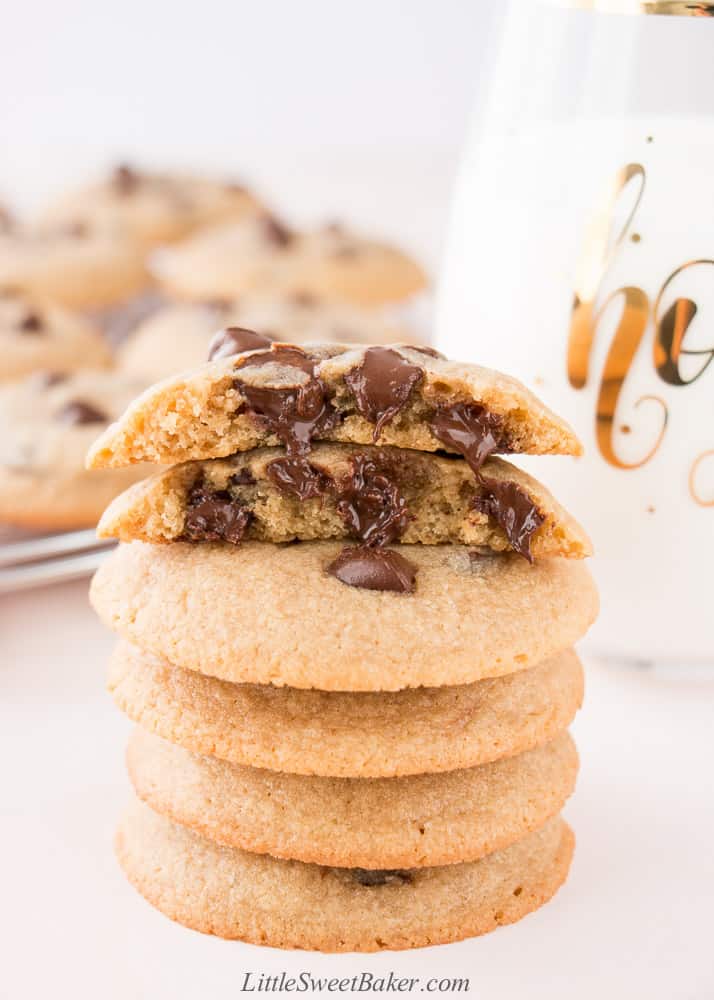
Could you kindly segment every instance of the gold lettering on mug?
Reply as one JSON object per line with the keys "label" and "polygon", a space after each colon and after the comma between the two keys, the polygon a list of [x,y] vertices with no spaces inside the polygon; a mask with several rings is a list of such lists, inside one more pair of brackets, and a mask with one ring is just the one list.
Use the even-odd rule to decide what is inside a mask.
{"label": "gold lettering on mug", "polygon": [[[622,469],[637,469],[651,460],[661,445],[668,424],[668,410],[665,401],[657,395],[642,396],[635,403],[636,409],[646,402],[655,403],[662,416],[653,444],[640,460],[627,463],[616,454],[614,443],[615,417],[619,400],[630,369],[647,330],[651,312],[654,328],[653,359],[654,370],[661,380],[671,386],[687,386],[698,380],[714,360],[714,346],[700,349],[685,346],[697,314],[697,305],[691,298],[679,297],[663,311],[663,299],[674,279],[685,271],[714,266],[714,260],[704,258],[689,261],[673,271],[661,286],[652,308],[647,292],[632,285],[613,290],[598,308],[596,304],[606,274],[618,250],[627,236],[644,194],[645,170],[641,164],[631,163],[618,171],[587,226],[582,254],[578,263],[567,350],[567,372],[570,385],[579,390],[587,384],[593,344],[606,310],[620,301],[621,310],[603,368],[596,404],[596,439],[600,453],[609,464]],[[714,506],[714,501],[702,500],[696,489],[695,478],[701,461],[714,453],[706,451],[696,459],[690,471],[689,490],[694,501],[703,506]],[[617,214],[627,189],[634,188],[631,207],[618,227]],[[683,372],[682,362],[688,358],[701,359],[692,374]]]}
{"label": "gold lettering on mug", "polygon": [[[703,349],[689,349],[684,346],[686,336],[697,313],[697,304],[689,298],[679,298],[660,316],[662,299],[672,281],[683,272],[700,267],[714,267],[714,259],[696,259],[683,264],[668,277],[661,288],[654,306],[655,337],[654,342],[654,365],[661,379],[671,385],[684,386],[695,382],[706,370],[714,358],[714,346]],[[701,356],[703,362],[694,375],[688,378],[684,377],[680,369],[680,358]]]}
{"label": "gold lettering on mug", "polygon": [[[568,345],[567,367],[570,384],[578,390],[587,384],[590,359],[595,336],[603,315],[609,306],[618,299],[622,298],[622,311],[605,361],[596,403],[596,439],[603,458],[614,466],[625,469],[638,468],[650,460],[660,445],[667,424],[667,410],[663,401],[658,399],[663,411],[661,426],[653,445],[639,461],[627,463],[616,454],[613,436],[615,415],[619,398],[628,373],[648,325],[650,310],[649,298],[642,289],[630,286],[614,290],[596,311],[595,304],[604,277],[619,247],[626,238],[642,198],[645,186],[645,170],[640,164],[629,164],[618,172],[588,226],[582,255],[578,266]],[[625,190],[631,184],[635,186],[634,202],[618,232],[613,234],[613,221],[618,203]]]}
{"label": "gold lettering on mug", "polygon": [[696,504],[703,507],[714,507],[714,496],[710,499],[706,500],[702,498],[698,492],[696,481],[697,474],[702,463],[708,458],[714,458],[714,448],[703,452],[697,457],[690,468],[689,477],[689,491],[690,495]]}

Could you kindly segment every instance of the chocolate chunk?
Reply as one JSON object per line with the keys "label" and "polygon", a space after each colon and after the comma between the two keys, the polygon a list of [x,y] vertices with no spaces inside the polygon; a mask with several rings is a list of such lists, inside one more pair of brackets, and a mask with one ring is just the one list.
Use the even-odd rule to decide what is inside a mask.
{"label": "chocolate chunk", "polygon": [[43,332],[44,328],[44,322],[42,317],[35,311],[27,311],[21,319],[17,328],[24,333],[31,334],[37,334]]}
{"label": "chocolate chunk", "polygon": [[304,458],[296,457],[273,460],[266,468],[267,477],[283,492],[302,500],[323,496],[332,489],[334,485],[331,477],[311,464]]}
{"label": "chocolate chunk", "polygon": [[317,361],[300,348],[275,345],[268,351],[263,351],[246,357],[237,369],[238,374],[245,368],[276,364],[297,368],[309,376],[307,381],[300,385],[286,388],[258,387],[247,384],[237,373],[235,381],[246,400],[248,411],[261,419],[269,431],[277,436],[285,446],[289,457],[304,456],[310,450],[312,437],[336,423],[337,416],[327,395],[325,385],[315,374]]}
{"label": "chocolate chunk", "polygon": [[15,225],[15,221],[11,212],[0,204],[0,232],[7,233],[11,232]]}
{"label": "chocolate chunk", "polygon": [[249,469],[244,468],[229,477],[228,481],[229,485],[233,485],[237,486],[242,485],[255,485],[256,481],[253,475]]}
{"label": "chocolate chunk", "polygon": [[462,454],[474,472],[478,475],[481,467],[488,457],[497,450],[504,450],[503,418],[478,404],[458,403],[451,406],[443,406],[438,408],[430,423],[430,428],[435,436],[450,448]]}
{"label": "chocolate chunk", "polygon": [[530,547],[532,536],[545,519],[543,515],[527,494],[513,482],[505,482],[482,478],[481,482],[487,492],[483,495],[475,497],[472,503],[473,508],[494,518],[504,531],[513,549],[530,562],[534,562]]}
{"label": "chocolate chunk", "polygon": [[272,342],[272,338],[244,328],[236,327],[229,327],[215,334],[209,345],[208,360],[212,361],[233,356],[248,351],[269,347]]}
{"label": "chocolate chunk", "polygon": [[360,255],[360,248],[355,244],[345,243],[333,248],[331,252],[332,256],[339,259],[353,259]]}
{"label": "chocolate chunk", "polygon": [[183,538],[192,541],[225,541],[235,545],[241,543],[252,517],[252,513],[226,490],[213,490],[200,482],[189,491],[187,498],[187,509],[184,525]]}
{"label": "chocolate chunk", "polygon": [[351,877],[362,886],[370,887],[387,885],[392,884],[405,884],[412,881],[412,874],[407,870],[373,870],[358,868],[348,869]]}
{"label": "chocolate chunk", "polygon": [[68,379],[68,373],[62,372],[44,371],[36,372],[35,380],[38,388],[45,389],[60,384]]}
{"label": "chocolate chunk", "polygon": [[432,347],[424,345],[408,345],[409,349],[433,358],[438,359],[445,360],[445,355],[444,355]]}
{"label": "chocolate chunk", "polygon": [[357,411],[366,419],[376,425],[372,440],[376,442],[385,424],[404,408],[414,387],[422,381],[424,374],[423,369],[409,362],[392,349],[373,346],[367,350],[360,365],[345,375],[345,382],[354,395]]}
{"label": "chocolate chunk", "polygon": [[266,240],[274,246],[283,248],[289,246],[294,240],[294,233],[282,222],[274,216],[270,215],[264,215],[261,220]]}
{"label": "chocolate chunk", "polygon": [[232,300],[224,298],[213,298],[202,302],[201,304],[207,311],[218,313],[222,313],[228,310],[237,300]]}
{"label": "chocolate chunk", "polygon": [[405,531],[410,519],[406,504],[384,461],[379,462],[364,454],[357,454],[351,458],[351,475],[340,481],[337,509],[351,532],[366,545],[385,545],[397,540]]}
{"label": "chocolate chunk", "polygon": [[86,222],[80,221],[74,221],[63,226],[60,233],[73,239],[85,239],[89,234],[89,227]]}
{"label": "chocolate chunk", "polygon": [[318,297],[311,292],[298,290],[292,293],[289,298],[292,304],[302,308],[315,308],[319,303]]}
{"label": "chocolate chunk", "polygon": [[347,585],[364,589],[402,593],[411,593],[415,590],[416,567],[394,550],[363,546],[358,548],[345,548],[327,568],[328,572]]}
{"label": "chocolate chunk", "polygon": [[299,346],[269,345],[270,349],[263,351],[248,358],[241,362],[239,368],[260,367],[270,364],[278,364],[290,367],[295,367],[313,377],[317,361]]}
{"label": "chocolate chunk", "polygon": [[115,345],[122,343],[126,338],[138,325],[154,315],[167,304],[166,297],[155,291],[147,291],[117,305],[96,308],[88,311],[87,316],[99,326],[110,342]]}
{"label": "chocolate chunk", "polygon": [[141,176],[133,168],[126,164],[121,164],[116,167],[112,176],[112,185],[119,194],[125,196],[134,193],[139,186],[141,181]]}
{"label": "chocolate chunk", "polygon": [[92,405],[79,400],[69,401],[55,416],[55,419],[63,424],[72,425],[84,425],[98,423],[106,423],[110,421],[108,415]]}

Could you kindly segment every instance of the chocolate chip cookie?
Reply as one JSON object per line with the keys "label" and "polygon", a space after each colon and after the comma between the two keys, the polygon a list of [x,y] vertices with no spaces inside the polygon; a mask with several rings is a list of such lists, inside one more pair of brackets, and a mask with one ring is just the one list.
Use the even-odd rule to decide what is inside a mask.
{"label": "chocolate chip cookie", "polygon": [[84,455],[89,444],[100,430],[116,417],[140,388],[135,381],[108,371],[81,371],[72,373],[38,372],[21,380],[0,385],[0,419],[4,432],[0,442],[0,522],[40,530],[59,530],[94,526],[110,500],[150,471],[146,465],[91,473],[84,468]]}
{"label": "chocolate chip cookie", "polygon": [[419,265],[399,249],[352,233],[342,226],[326,226],[311,232],[298,232],[274,215],[264,214],[207,229],[179,245],[159,250],[151,257],[151,271],[159,286],[174,297],[196,301],[234,298],[247,293],[312,295],[326,301],[373,307],[403,300],[426,288],[426,276]]}
{"label": "chocolate chip cookie", "polygon": [[17,227],[6,233],[0,232],[0,286],[18,289],[40,298],[46,298],[66,307],[78,310],[101,308],[127,300],[145,288],[149,280],[144,265],[144,253],[135,243],[120,232],[94,228],[73,220],[64,225],[37,227]]}
{"label": "chocolate chip cookie", "polygon": [[318,688],[328,691],[393,691],[408,687],[466,684],[536,665],[572,645],[584,634],[597,613],[597,594],[589,572],[581,560],[542,559],[532,565],[517,554],[482,556],[461,545],[402,545],[419,576],[415,591],[408,594],[346,586],[326,570],[342,551],[341,542],[316,542],[280,545],[248,541],[237,547],[223,543],[200,545],[182,542],[158,546],[137,542],[122,545],[106,559],[92,582],[91,600],[102,620],[119,634],[172,663],[230,681]]}
{"label": "chocolate chip cookie", "polygon": [[556,556],[582,558],[592,553],[588,537],[575,521],[536,480],[503,460],[487,459],[477,480],[465,459],[385,446],[316,443],[307,459],[289,458],[284,448],[261,448],[238,454],[230,458],[191,462],[169,468],[140,483],[115,500],[105,512],[98,529],[99,537],[116,537],[124,541],[140,540],[157,544],[179,540],[240,542],[245,538],[281,543],[296,540],[343,539],[380,543],[465,544],[492,552],[514,550],[529,558]]}
{"label": "chocolate chip cookie", "polygon": [[573,740],[565,732],[546,745],[522,754],[472,768],[397,778],[334,778],[287,774],[225,762],[211,756],[198,755],[136,728],[130,739],[127,754],[128,771],[136,794],[154,810],[220,844],[275,857],[346,868],[387,869],[419,868],[474,860],[504,848],[528,835],[560,812],[574,788],[579,763]]}
{"label": "chocolate chip cookie", "polygon": [[65,195],[44,211],[44,222],[53,226],[84,225],[92,228],[122,232],[139,245],[148,246],[180,239],[198,228],[229,219],[237,220],[257,212],[259,205],[253,194],[242,183],[216,180],[204,177],[150,171],[128,164],[119,164],[103,180]]}
{"label": "chocolate chip cookie", "polygon": [[17,379],[40,370],[67,373],[79,368],[106,368],[112,363],[109,349],[98,331],[86,319],[63,308],[16,290],[0,288],[0,382]]}
{"label": "chocolate chip cookie", "polygon": [[548,742],[569,725],[583,697],[583,672],[576,654],[569,649],[535,667],[468,685],[408,689],[391,693],[344,693],[250,684],[235,684],[178,667],[121,640],[111,657],[107,684],[118,707],[145,729],[196,753],[209,754],[238,764],[284,772],[339,777],[368,778],[439,772],[472,767],[526,751]]}
{"label": "chocolate chip cookie", "polygon": [[95,468],[124,465],[138,460],[165,463],[220,457],[262,446],[284,445],[292,455],[307,456],[313,440],[386,445],[463,455],[476,473],[492,453],[580,454],[581,446],[571,428],[519,382],[489,369],[449,361],[427,348],[404,346],[353,348],[342,345],[274,345],[217,360],[158,384],[133,403],[119,421],[98,439],[88,455],[88,465]]}
{"label": "chocolate chip cookie", "polygon": [[340,952],[411,948],[455,941],[489,932],[523,917],[548,901],[566,879],[575,839],[562,819],[553,819],[515,844],[473,862],[418,869],[376,870],[330,867],[283,860],[217,844],[154,813],[150,808],[135,802],[123,820],[116,839],[116,852],[126,875],[143,896],[166,915],[184,925],[203,932],[269,946]]}

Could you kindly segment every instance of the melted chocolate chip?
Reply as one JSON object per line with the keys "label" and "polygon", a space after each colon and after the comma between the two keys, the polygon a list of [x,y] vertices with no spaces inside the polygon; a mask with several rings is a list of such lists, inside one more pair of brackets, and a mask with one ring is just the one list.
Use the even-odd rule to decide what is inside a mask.
{"label": "melted chocolate chip", "polygon": [[269,347],[272,342],[272,338],[244,328],[236,327],[229,327],[215,334],[209,345],[208,360],[212,361],[233,356],[248,351]]}
{"label": "melted chocolate chip", "polygon": [[266,470],[268,478],[283,492],[302,500],[323,496],[332,489],[334,485],[332,479],[322,471],[311,464],[303,457],[277,459],[267,465]]}
{"label": "melted chocolate chip", "polygon": [[69,401],[54,417],[59,422],[69,425],[84,425],[96,423],[107,423],[109,419],[108,415],[92,405],[80,400]]}
{"label": "melted chocolate chip", "polygon": [[358,868],[348,869],[351,877],[362,886],[369,887],[380,886],[392,884],[405,884],[412,881],[412,874],[407,870],[373,870]]}
{"label": "melted chocolate chip", "polygon": [[344,376],[345,382],[354,395],[356,407],[359,414],[376,425],[372,440],[377,441],[384,426],[399,412],[404,408],[414,387],[422,381],[424,374],[423,369],[409,362],[395,351],[387,348],[373,347],[366,350],[362,363]]}
{"label": "melted chocolate chip", "polygon": [[415,590],[416,567],[394,550],[363,546],[358,548],[346,548],[327,566],[327,571],[347,585],[364,589],[402,593],[411,593]]}
{"label": "melted chocolate chip", "polygon": [[35,311],[27,311],[18,324],[18,329],[27,334],[37,334],[43,332],[44,328],[44,322],[42,317]]}
{"label": "melted chocolate chip", "polygon": [[488,457],[497,450],[503,450],[503,419],[498,415],[477,404],[459,403],[451,406],[441,406],[436,412],[429,425],[433,434],[449,448],[462,454],[478,477],[481,467]]}
{"label": "melted chocolate chip", "polygon": [[400,493],[397,485],[390,476],[386,463],[376,461],[366,454],[357,454],[351,458],[351,475],[340,482],[337,509],[350,531],[366,545],[386,545],[397,540],[405,532],[410,519],[405,500]]}
{"label": "melted chocolate chip", "polygon": [[184,526],[183,538],[192,541],[225,541],[235,545],[241,543],[252,517],[252,513],[226,490],[213,490],[200,482],[190,490],[187,499],[187,508]]}
{"label": "melted chocolate chip", "polygon": [[[313,435],[324,431],[335,423],[337,416],[327,396],[324,384],[315,373],[318,362],[300,348],[275,345],[269,350],[250,355],[240,364],[235,380],[237,386],[245,397],[248,411],[261,419],[269,431],[277,436],[285,446],[289,457],[303,456],[309,452]],[[300,385],[284,388],[260,387],[250,385],[241,379],[239,374],[244,368],[268,365],[272,363],[297,368],[308,375],[308,380]]]}
{"label": "melted chocolate chip", "polygon": [[229,485],[235,486],[244,485],[255,485],[256,481],[253,475],[249,469],[245,468],[240,470],[229,477],[228,481]]}
{"label": "melted chocolate chip", "polygon": [[270,215],[266,215],[261,220],[265,236],[268,242],[274,246],[283,248],[288,246],[294,241],[294,233],[282,222],[274,216]]}
{"label": "melted chocolate chip", "polygon": [[126,164],[121,164],[115,168],[112,178],[112,184],[117,193],[124,196],[134,193],[138,187],[141,181],[141,176],[133,168]]}
{"label": "melted chocolate chip", "polygon": [[543,516],[527,495],[515,483],[492,480],[481,475],[481,468],[490,455],[497,451],[507,450],[502,417],[477,404],[460,403],[453,406],[439,408],[429,425],[435,436],[453,450],[462,454],[476,475],[485,492],[473,499],[473,508],[489,515],[502,527],[513,549],[531,562],[530,538],[544,520]]}
{"label": "melted chocolate chip", "polygon": [[273,363],[297,368],[309,375],[314,377],[314,372],[317,362],[305,350],[297,346],[269,345],[270,349],[266,350],[247,358],[240,364],[239,368],[258,367]]}
{"label": "melted chocolate chip", "polygon": [[534,562],[530,547],[532,535],[544,521],[544,516],[526,493],[518,486],[512,482],[482,478],[481,482],[487,491],[484,495],[475,497],[472,504],[473,508],[493,518],[504,531],[513,549],[530,562]]}

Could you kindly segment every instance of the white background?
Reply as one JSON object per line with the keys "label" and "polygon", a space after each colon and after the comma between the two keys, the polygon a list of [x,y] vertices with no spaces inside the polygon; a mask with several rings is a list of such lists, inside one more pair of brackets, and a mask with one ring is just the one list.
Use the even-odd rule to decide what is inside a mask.
{"label": "white background", "polygon": [[[203,1000],[237,996],[244,972],[310,971],[317,975],[353,975],[363,969],[407,975],[469,976],[472,996],[484,1000],[626,1000],[707,1000],[714,995],[710,926],[714,875],[712,782],[714,690],[710,682],[588,665],[588,699],[575,729],[584,762],[578,792],[566,811],[579,839],[572,877],[553,903],[521,924],[476,941],[409,954],[331,957],[284,953],[205,938],[172,924],[143,903],[122,878],[111,855],[112,829],[128,790],[121,757],[128,726],[103,691],[104,662],[112,642],[88,609],[84,583],[0,599],[0,752],[4,766],[0,813],[0,998]],[[0,69],[0,194],[32,209],[51,190],[120,156],[158,165],[177,163],[238,171],[298,219],[337,214],[405,240],[430,262],[436,262],[446,223],[449,187],[477,83],[491,50],[494,5],[471,0],[331,0],[176,3],[34,3],[3,6]]]}

